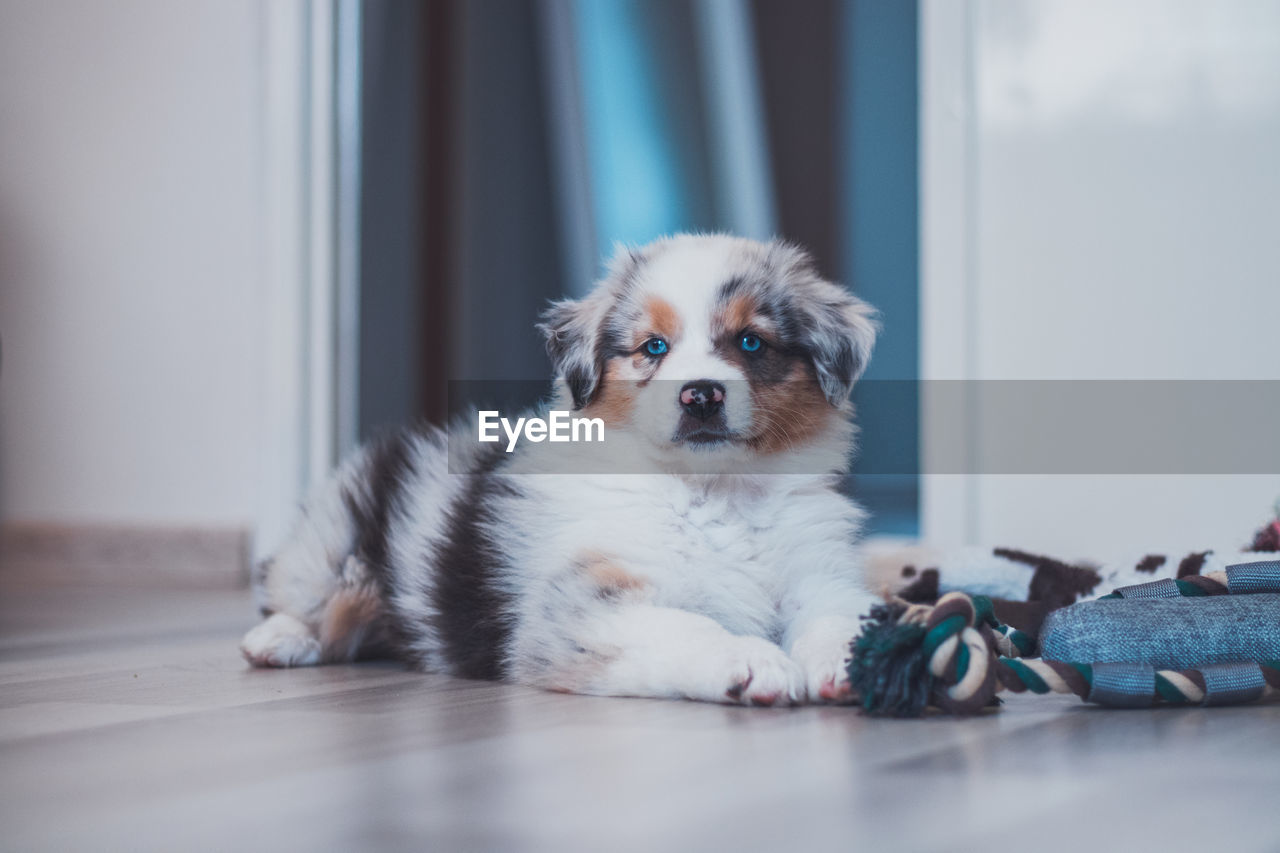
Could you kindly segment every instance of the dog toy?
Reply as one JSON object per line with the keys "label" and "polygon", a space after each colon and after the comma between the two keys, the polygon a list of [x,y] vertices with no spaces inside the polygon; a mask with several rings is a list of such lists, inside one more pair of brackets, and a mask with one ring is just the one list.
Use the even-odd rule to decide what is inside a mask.
{"label": "dog toy", "polygon": [[1184,548],[1125,550],[1082,558],[1011,547],[977,547],[938,548],[922,544],[866,543],[861,556],[868,582],[877,590],[910,603],[934,604],[943,593],[954,591],[988,596],[993,600],[997,619],[1035,634],[1046,614],[1080,601],[1090,600],[1120,587],[1165,578],[1181,579],[1223,571],[1230,564],[1253,560],[1280,559],[1280,500],[1268,521],[1252,535],[1249,544],[1219,542],[1189,551]]}
{"label": "dog toy", "polygon": [[867,713],[905,717],[921,716],[930,705],[951,714],[972,714],[998,702],[996,691],[1073,693],[1084,700],[1114,707],[1146,707],[1159,702],[1181,705],[1218,705],[1245,702],[1280,691],[1280,559],[1230,565],[1223,571],[1125,586],[1101,598],[1077,603],[1049,613],[1036,636],[999,623],[988,597],[949,591],[932,605],[895,601],[876,607],[865,620],[863,633],[852,642],[848,670],[852,686]]}

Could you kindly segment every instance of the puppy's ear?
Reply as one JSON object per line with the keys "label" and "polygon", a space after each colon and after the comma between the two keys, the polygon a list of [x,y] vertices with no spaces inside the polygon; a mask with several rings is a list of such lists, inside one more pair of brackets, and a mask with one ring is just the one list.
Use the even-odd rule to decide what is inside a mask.
{"label": "puppy's ear", "polygon": [[543,322],[536,327],[545,335],[547,349],[557,378],[564,380],[572,395],[575,409],[581,409],[593,399],[600,389],[605,363],[605,325],[610,313],[630,284],[643,260],[643,252],[620,243],[615,245],[606,275],[590,294],[578,300],[554,301],[542,316]]}
{"label": "puppy's ear", "polygon": [[545,335],[547,349],[556,377],[565,381],[572,395],[575,409],[580,409],[592,400],[599,388],[604,365],[600,344],[601,333],[609,302],[605,293],[599,290],[580,300],[564,300],[553,303],[542,315],[543,322],[536,327]]}
{"label": "puppy's ear", "polygon": [[867,303],[851,295],[843,288],[825,281],[814,282],[806,305],[805,344],[815,368],[823,393],[833,406],[839,406],[847,399],[855,382],[864,372],[869,361],[879,327],[876,310]]}

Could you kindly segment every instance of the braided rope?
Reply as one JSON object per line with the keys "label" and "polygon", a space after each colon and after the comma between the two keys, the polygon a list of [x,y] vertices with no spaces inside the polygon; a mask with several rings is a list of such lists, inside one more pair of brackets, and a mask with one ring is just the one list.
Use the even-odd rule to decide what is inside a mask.
{"label": "braided rope", "polygon": [[[997,661],[997,678],[1001,688],[1017,693],[1029,691],[1037,694],[1054,693],[1072,693],[1087,701],[1093,689],[1093,666],[1088,664],[1002,658]],[[1156,670],[1154,676],[1155,699],[1171,704],[1200,704],[1205,701],[1207,694],[1205,676],[1200,669]],[[1280,692],[1280,660],[1255,663],[1265,683],[1261,695],[1268,696]]]}
{"label": "braided rope", "polygon": [[[923,655],[933,704],[953,714],[972,714],[996,701],[997,691],[1074,694],[1088,701],[1105,701],[1095,692],[1095,664],[1022,659],[1037,651],[1035,638],[997,622],[990,598],[950,591],[932,606],[899,602],[877,615],[904,629]],[[1139,699],[1182,705],[1221,702],[1223,697],[1208,685],[1204,668],[1149,670],[1153,694]],[[1185,578],[1151,592],[1191,597],[1231,594],[1227,572],[1217,572]],[[1254,686],[1244,694],[1246,699],[1280,693],[1280,659],[1235,665],[1237,677],[1243,674]],[[922,710],[922,703],[905,698],[899,683],[893,697],[864,696],[864,708],[875,711],[908,714]],[[861,645],[855,642],[851,676],[861,666],[864,685],[868,657],[859,660]],[[1103,598],[1121,598],[1124,591],[1146,597],[1148,585],[1126,588]],[[884,651],[871,641],[864,656]],[[1227,701],[1241,701],[1238,696]]]}
{"label": "braided rope", "polygon": [[[991,600],[983,596],[971,597],[959,592],[951,592],[942,596],[933,607],[913,605],[899,620],[911,624],[921,624],[924,629],[923,651],[928,662],[927,669],[933,677],[942,683],[941,689],[936,689],[934,698],[939,707],[954,714],[971,714],[986,706],[994,695],[996,688],[996,661],[993,649],[999,644],[990,626],[996,623]],[[1000,635],[1007,647],[1012,648],[1005,635]]]}

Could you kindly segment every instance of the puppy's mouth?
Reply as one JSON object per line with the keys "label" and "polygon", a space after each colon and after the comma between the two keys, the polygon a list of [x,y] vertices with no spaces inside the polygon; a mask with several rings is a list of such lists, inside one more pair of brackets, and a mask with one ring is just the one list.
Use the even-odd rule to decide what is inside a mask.
{"label": "puppy's mouth", "polygon": [[709,448],[741,441],[742,436],[728,428],[721,417],[708,422],[682,417],[672,438],[673,443],[684,444],[700,448]]}
{"label": "puppy's mouth", "polygon": [[685,443],[700,446],[709,446],[731,442],[736,440],[734,434],[726,432],[705,430],[700,430],[682,435],[677,435],[674,440],[678,443]]}

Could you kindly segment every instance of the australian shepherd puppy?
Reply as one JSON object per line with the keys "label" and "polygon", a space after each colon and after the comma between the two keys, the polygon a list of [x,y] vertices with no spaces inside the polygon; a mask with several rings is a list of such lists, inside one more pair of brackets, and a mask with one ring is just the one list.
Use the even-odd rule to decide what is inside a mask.
{"label": "australian shepherd puppy", "polygon": [[851,639],[876,598],[864,587],[854,547],[864,513],[839,491],[852,448],[850,389],[868,361],[876,331],[872,308],[818,275],[805,252],[787,243],[685,234],[617,253],[605,278],[583,299],[552,304],[542,326],[557,378],[549,407],[604,421],[603,444],[480,443],[474,418],[451,430],[411,431],[369,444],[350,457],[306,503],[290,540],[256,572],[255,586],[265,619],[242,639],[243,654],[256,666],[315,665],[389,653],[425,670],[586,694],[677,698],[764,705],[850,699],[845,663]]}

